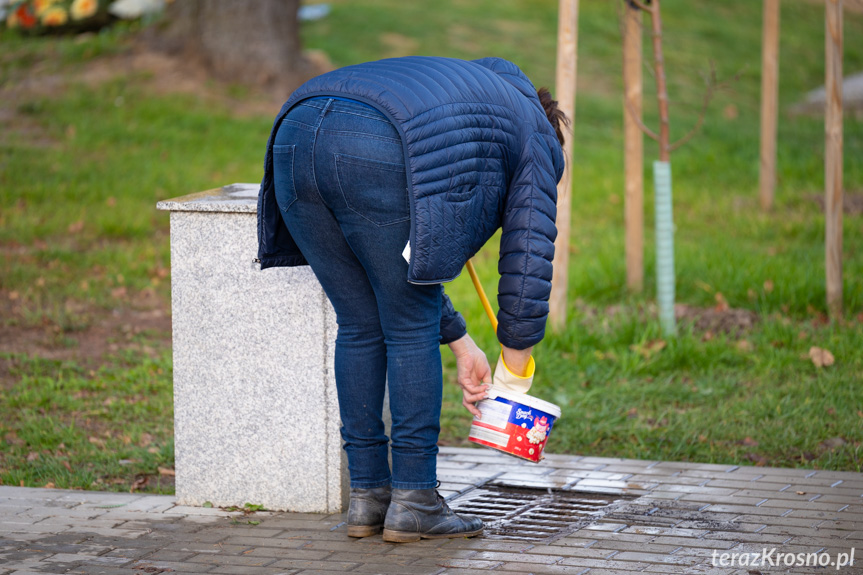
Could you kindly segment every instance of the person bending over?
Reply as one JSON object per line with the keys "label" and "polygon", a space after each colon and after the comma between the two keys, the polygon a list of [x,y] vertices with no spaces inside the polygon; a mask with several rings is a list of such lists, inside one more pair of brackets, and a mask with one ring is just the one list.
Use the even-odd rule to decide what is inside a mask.
{"label": "person bending over", "polygon": [[[386,542],[478,535],[483,530],[480,518],[455,514],[437,492],[436,460],[442,398],[441,344],[448,344],[455,354],[464,407],[477,416],[476,402],[484,398],[492,375],[487,358],[469,336],[464,322],[440,285],[458,277],[465,263],[501,227],[498,332],[504,362],[514,374],[524,374],[532,349],[544,336],[556,232],[556,188],[565,166],[562,147],[565,118],[546,89],[538,91],[515,64],[497,57],[470,61],[438,57],[402,57],[345,67],[316,77],[298,88],[279,111],[269,138],[258,204],[259,259],[262,267],[310,265],[335,309],[338,326],[335,353],[335,376],[351,485],[347,535],[360,538],[382,532]],[[385,434],[382,412],[387,385],[392,418],[391,439]]]}

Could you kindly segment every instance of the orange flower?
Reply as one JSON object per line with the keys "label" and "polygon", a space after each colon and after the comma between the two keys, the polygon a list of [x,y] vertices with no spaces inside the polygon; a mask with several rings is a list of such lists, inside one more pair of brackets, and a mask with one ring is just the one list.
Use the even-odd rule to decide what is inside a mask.
{"label": "orange flower", "polygon": [[96,13],[98,6],[98,0],[74,0],[71,6],[71,14],[73,19],[80,20],[91,16]]}
{"label": "orange flower", "polygon": [[65,9],[61,7],[48,8],[41,16],[41,21],[44,26],[53,27],[64,25],[68,20],[68,15]]}
{"label": "orange flower", "polygon": [[33,6],[36,16],[42,17],[46,11],[56,4],[58,0],[33,0]]}

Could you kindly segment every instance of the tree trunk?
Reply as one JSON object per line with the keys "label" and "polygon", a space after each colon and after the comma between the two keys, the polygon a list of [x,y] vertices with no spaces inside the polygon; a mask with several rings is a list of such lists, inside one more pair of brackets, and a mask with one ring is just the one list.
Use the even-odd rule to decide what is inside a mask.
{"label": "tree trunk", "polygon": [[627,286],[631,292],[639,293],[643,292],[644,270],[644,214],[643,173],[643,134],[639,126],[642,116],[642,18],[640,8],[628,2],[625,6],[623,48],[624,101],[624,149],[625,191],[624,210],[625,232],[625,251]]}
{"label": "tree trunk", "polygon": [[178,0],[168,4],[165,17],[166,25],[155,38],[158,47],[174,54],[201,64],[216,78],[228,82],[261,87],[287,94],[315,73],[302,56],[298,16],[299,0]]}

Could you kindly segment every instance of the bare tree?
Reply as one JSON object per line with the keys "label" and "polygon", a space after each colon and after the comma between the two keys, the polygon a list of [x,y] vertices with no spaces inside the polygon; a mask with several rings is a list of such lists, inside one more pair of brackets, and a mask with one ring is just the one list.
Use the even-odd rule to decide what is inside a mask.
{"label": "bare tree", "polygon": [[672,208],[671,153],[691,139],[701,128],[708,105],[717,87],[716,76],[712,63],[709,77],[705,79],[706,87],[701,110],[695,126],[677,142],[670,142],[669,102],[662,39],[663,34],[660,7],[660,0],[625,0],[628,18],[632,17],[631,10],[641,10],[650,15],[654,73],[659,116],[659,131],[654,131],[645,125],[635,104],[636,98],[626,97],[632,81],[624,74],[624,103],[629,114],[629,119],[648,136],[659,143],[659,160],[653,163],[656,228],[656,249],[657,293],[660,321],[664,334],[671,335],[677,331],[674,310],[675,288],[674,243],[674,228]]}
{"label": "bare tree", "polygon": [[158,48],[202,65],[216,78],[229,82],[263,87],[269,90],[287,94],[315,73],[312,66],[303,58],[297,13],[300,0],[178,0],[168,4],[164,24],[153,36],[153,44]]}

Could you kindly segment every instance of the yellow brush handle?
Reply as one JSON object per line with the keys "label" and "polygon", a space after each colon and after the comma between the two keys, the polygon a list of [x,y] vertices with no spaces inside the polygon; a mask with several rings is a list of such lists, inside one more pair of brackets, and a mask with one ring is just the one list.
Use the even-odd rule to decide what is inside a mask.
{"label": "yellow brush handle", "polygon": [[474,285],[478,295],[488,316],[493,328],[496,334],[498,323],[497,319],[484,291],[471,260],[466,261],[466,267]]}

